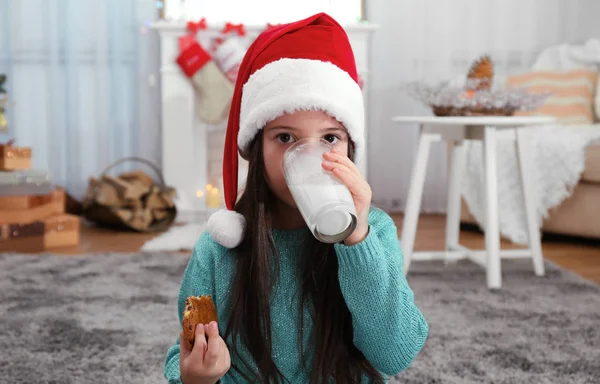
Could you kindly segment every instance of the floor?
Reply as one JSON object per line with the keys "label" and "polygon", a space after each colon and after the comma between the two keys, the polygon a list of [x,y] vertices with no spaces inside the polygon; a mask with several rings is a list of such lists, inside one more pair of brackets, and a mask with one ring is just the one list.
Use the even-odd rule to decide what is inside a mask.
{"label": "floor", "polygon": [[[545,258],[583,277],[600,284],[600,241],[588,241],[571,238],[562,238],[545,235],[543,239],[543,250]],[[80,245],[72,248],[52,250],[56,253],[70,255],[84,253],[107,252],[137,252],[146,241],[152,238],[156,234],[141,234],[125,232],[115,232],[111,230],[85,226],[82,229]],[[420,218],[415,246],[415,250],[444,250],[444,234],[445,216],[439,215],[425,215]],[[484,249],[484,237],[480,232],[473,230],[462,230],[460,236],[461,244],[474,249]],[[392,215],[400,232],[402,223],[402,215]],[[505,248],[519,248],[503,240],[501,246]]]}

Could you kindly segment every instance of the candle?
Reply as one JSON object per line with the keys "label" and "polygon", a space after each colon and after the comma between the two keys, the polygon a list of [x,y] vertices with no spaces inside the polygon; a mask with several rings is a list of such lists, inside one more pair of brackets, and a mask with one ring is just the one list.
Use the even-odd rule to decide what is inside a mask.
{"label": "candle", "polygon": [[206,198],[205,202],[207,207],[212,209],[216,208],[220,208],[222,205],[222,196],[220,190],[211,184],[207,184],[205,188],[206,192],[202,190],[197,190],[196,195],[199,199]]}
{"label": "candle", "polygon": [[209,191],[207,187],[207,191],[208,190],[206,203],[208,208],[220,208],[221,206],[221,194],[218,188],[211,187]]}

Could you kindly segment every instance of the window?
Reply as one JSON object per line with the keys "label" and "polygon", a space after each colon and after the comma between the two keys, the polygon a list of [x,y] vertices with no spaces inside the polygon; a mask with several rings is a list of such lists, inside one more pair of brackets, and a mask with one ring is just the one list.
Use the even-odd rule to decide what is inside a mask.
{"label": "window", "polygon": [[165,0],[164,14],[166,19],[177,20],[198,20],[205,17],[210,23],[229,22],[253,25],[284,23],[303,18],[319,12],[326,12],[343,25],[353,23],[363,17],[363,0],[229,0]]}

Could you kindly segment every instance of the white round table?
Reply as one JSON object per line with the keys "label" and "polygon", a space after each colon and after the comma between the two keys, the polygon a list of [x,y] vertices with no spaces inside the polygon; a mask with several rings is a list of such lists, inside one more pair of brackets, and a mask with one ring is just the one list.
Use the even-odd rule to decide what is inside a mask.
{"label": "white round table", "polygon": [[[486,269],[487,285],[491,290],[502,286],[501,258],[532,258],[534,273],[539,276],[544,275],[544,265],[541,246],[540,229],[535,213],[533,190],[530,185],[528,155],[524,145],[529,127],[555,123],[555,118],[542,116],[467,116],[463,117],[411,116],[399,116],[392,119],[395,123],[408,124],[418,124],[420,131],[419,143],[415,162],[413,166],[401,237],[401,242],[404,258],[404,272],[407,274],[412,260],[432,260],[436,259],[453,260],[467,258]],[[496,150],[496,136],[499,130],[511,130],[516,145],[521,183],[525,204],[528,231],[530,242],[528,249],[518,250],[501,250],[498,217]],[[433,141],[449,141],[452,145],[452,151],[449,182],[446,227],[446,250],[442,252],[413,252],[430,147]],[[485,207],[485,251],[474,251],[459,244],[461,194],[460,189],[462,171],[464,167],[464,140],[483,140],[484,173],[486,202]]]}

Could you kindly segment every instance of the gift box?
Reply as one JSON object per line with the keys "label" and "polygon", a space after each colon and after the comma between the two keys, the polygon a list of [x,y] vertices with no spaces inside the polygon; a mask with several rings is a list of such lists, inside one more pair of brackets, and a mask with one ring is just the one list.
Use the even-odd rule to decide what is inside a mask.
{"label": "gift box", "polygon": [[57,188],[44,198],[34,199],[24,202],[30,206],[25,209],[17,209],[13,207],[9,209],[0,209],[0,224],[24,224],[36,221],[41,221],[52,215],[65,213],[65,191],[59,188]]}
{"label": "gift box", "polygon": [[30,170],[17,170],[15,171],[0,171],[0,196],[43,195],[51,194],[53,187],[48,171]]}
{"label": "gift box", "polygon": [[44,239],[44,244],[45,248],[68,247],[79,245],[80,233],[80,219],[78,216],[67,214],[59,214],[48,217],[44,221],[45,226]]}
{"label": "gift box", "polygon": [[32,153],[31,148],[27,147],[16,147],[9,143],[10,144],[0,144],[0,170],[5,170],[9,171],[16,170],[23,170],[31,168],[31,159]]}
{"label": "gift box", "polygon": [[37,222],[22,224],[0,224],[0,252],[21,252],[25,253],[34,252],[42,252],[44,249],[44,233],[45,227],[44,222]]}
{"label": "gift box", "polygon": [[24,210],[28,209],[48,203],[52,201],[52,194],[45,194],[43,195],[22,195],[4,196],[0,195],[0,212],[4,210]]}

